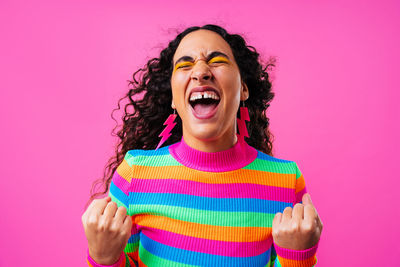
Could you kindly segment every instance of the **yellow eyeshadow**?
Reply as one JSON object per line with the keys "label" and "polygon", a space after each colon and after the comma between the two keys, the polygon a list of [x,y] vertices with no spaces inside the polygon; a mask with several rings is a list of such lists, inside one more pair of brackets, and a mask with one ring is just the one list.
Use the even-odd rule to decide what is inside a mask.
{"label": "yellow eyeshadow", "polygon": [[190,62],[184,62],[177,64],[175,67],[174,72],[176,70],[181,66],[190,66],[194,64]]}
{"label": "yellow eyeshadow", "polygon": [[213,58],[208,62],[214,61],[212,62],[217,61],[222,61],[227,62],[229,61],[225,58],[220,56],[218,56]]}
{"label": "yellow eyeshadow", "polygon": [[189,62],[184,62],[179,64],[175,67],[185,66],[189,66],[194,65],[193,63]]}
{"label": "yellow eyeshadow", "polygon": [[[187,61],[185,62],[183,62],[176,65],[174,71],[176,71],[179,67],[184,66],[193,66],[194,64],[194,63]],[[226,58],[220,56],[216,56],[218,57],[215,57],[208,61],[210,62],[208,63],[212,63],[216,61],[220,61],[229,62]]]}

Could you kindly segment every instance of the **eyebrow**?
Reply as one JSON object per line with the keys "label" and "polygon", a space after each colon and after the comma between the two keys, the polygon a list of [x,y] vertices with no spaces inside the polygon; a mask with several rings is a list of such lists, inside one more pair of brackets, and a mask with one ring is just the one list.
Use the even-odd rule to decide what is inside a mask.
{"label": "eyebrow", "polygon": [[[226,57],[229,61],[229,57],[224,53],[218,51],[214,51],[210,53],[207,57],[207,61],[216,56],[221,56]],[[176,65],[176,64],[182,61],[193,61],[193,58],[189,56],[184,56],[180,58],[175,62],[175,67]]]}

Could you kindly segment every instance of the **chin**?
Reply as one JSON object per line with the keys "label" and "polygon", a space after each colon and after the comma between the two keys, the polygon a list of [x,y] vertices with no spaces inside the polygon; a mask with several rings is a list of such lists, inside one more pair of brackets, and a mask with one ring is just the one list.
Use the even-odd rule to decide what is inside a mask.
{"label": "chin", "polygon": [[203,127],[199,126],[200,127],[195,127],[190,134],[192,136],[198,139],[206,141],[210,141],[218,139],[219,135],[217,131],[208,129],[204,129]]}

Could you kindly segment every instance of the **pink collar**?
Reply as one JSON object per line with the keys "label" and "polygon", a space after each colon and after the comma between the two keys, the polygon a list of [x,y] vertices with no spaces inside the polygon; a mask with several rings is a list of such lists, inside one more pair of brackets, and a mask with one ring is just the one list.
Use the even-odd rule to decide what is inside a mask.
{"label": "pink collar", "polygon": [[185,166],[197,170],[211,172],[225,172],[239,169],[253,162],[256,158],[258,153],[256,149],[244,142],[242,146],[239,141],[232,147],[226,150],[217,152],[205,152],[197,150],[187,145],[182,137],[181,141],[174,144],[170,145],[169,150],[170,154],[179,162]]}

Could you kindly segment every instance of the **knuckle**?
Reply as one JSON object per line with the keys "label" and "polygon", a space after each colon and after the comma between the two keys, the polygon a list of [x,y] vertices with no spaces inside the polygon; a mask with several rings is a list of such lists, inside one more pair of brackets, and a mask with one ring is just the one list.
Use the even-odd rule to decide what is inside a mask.
{"label": "knuckle", "polygon": [[302,230],[305,233],[309,234],[315,232],[316,228],[314,224],[312,223],[307,223],[303,225]]}
{"label": "knuckle", "polygon": [[97,226],[98,222],[97,218],[94,216],[90,216],[88,219],[87,217],[86,224],[89,228],[90,227]]}
{"label": "knuckle", "polygon": [[304,206],[304,205],[300,203],[296,203],[294,206],[294,208],[300,208]]}
{"label": "knuckle", "polygon": [[118,210],[124,214],[128,213],[127,212],[127,210],[124,206],[120,206],[119,208],[118,206]]}
{"label": "knuckle", "polygon": [[124,237],[127,235],[127,231],[123,230],[119,231],[118,235],[119,233],[119,236]]}
{"label": "knuckle", "polygon": [[291,207],[287,207],[284,209],[284,213],[286,211],[287,212],[291,212],[292,210],[292,208]]}
{"label": "knuckle", "polygon": [[280,234],[283,235],[287,235],[291,234],[292,231],[291,230],[289,227],[284,227],[280,229]]}
{"label": "knuckle", "polygon": [[110,229],[110,224],[109,220],[103,219],[105,220],[101,220],[97,225],[97,229],[99,232],[103,232],[111,230]]}
{"label": "knuckle", "polygon": [[297,222],[293,222],[291,225],[291,230],[292,232],[296,232],[300,231],[301,228],[299,223]]}
{"label": "knuckle", "polygon": [[272,234],[274,237],[278,237],[280,234],[280,230],[277,228],[276,228],[272,230]]}
{"label": "knuckle", "polygon": [[127,227],[122,227],[120,230],[120,234],[121,236],[125,236],[130,235],[131,232],[130,229],[126,228]]}
{"label": "knuckle", "polygon": [[118,208],[117,203],[110,201],[112,202],[110,202],[106,205],[109,206],[111,208],[115,208],[116,210],[117,206]]}
{"label": "knuckle", "polygon": [[107,231],[108,229],[108,227],[104,224],[98,224],[96,228],[96,231],[100,233],[103,233]]}
{"label": "knuckle", "polygon": [[119,233],[121,230],[118,224],[114,223],[110,225],[110,232],[115,233]]}
{"label": "knuckle", "polygon": [[124,231],[123,234],[120,235],[125,238],[129,238],[131,236],[131,232],[129,231]]}

